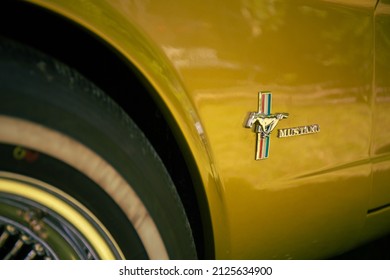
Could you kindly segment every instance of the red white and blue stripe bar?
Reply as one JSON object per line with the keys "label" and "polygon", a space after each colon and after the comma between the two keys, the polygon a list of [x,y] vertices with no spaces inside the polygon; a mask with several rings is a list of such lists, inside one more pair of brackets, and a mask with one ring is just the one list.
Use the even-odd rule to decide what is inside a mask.
{"label": "red white and blue stripe bar", "polygon": [[[256,148],[256,160],[268,158],[269,154],[270,141],[270,137],[261,137],[261,133],[257,133]],[[271,112],[272,104],[272,94],[269,92],[259,92],[259,98],[258,111],[263,114],[268,116]]]}

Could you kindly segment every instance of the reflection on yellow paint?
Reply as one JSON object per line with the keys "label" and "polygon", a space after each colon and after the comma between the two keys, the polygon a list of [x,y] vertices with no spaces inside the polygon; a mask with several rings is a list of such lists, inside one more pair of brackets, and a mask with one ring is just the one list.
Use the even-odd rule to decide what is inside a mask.
{"label": "reflection on yellow paint", "polygon": [[[217,258],[313,258],[345,249],[353,243],[349,238],[350,234],[358,232],[364,223],[371,187],[371,165],[369,156],[371,151],[378,155],[388,154],[390,136],[385,128],[390,121],[386,116],[389,88],[388,73],[377,77],[376,96],[373,95],[374,55],[373,12],[377,0],[354,1],[350,0],[294,1],[287,0],[195,1],[173,1],[114,0],[105,2],[56,0],[56,9],[94,31],[134,63],[153,85],[178,125],[191,148],[205,188],[213,225]],[[296,127],[311,124],[320,124],[321,132],[317,134],[278,139],[275,133],[271,136],[270,158],[260,162],[254,161],[255,135],[242,126],[246,115],[257,108],[257,94],[260,90],[273,92],[273,112],[288,112],[290,117],[279,124],[281,128]],[[377,47],[377,67],[375,73],[388,69],[389,27],[382,18],[377,24],[383,40]],[[33,0],[51,6],[53,1]],[[373,120],[373,103],[378,110]],[[373,121],[378,124],[373,133],[371,126]],[[323,244],[333,244],[332,248],[325,248]],[[201,141],[197,141],[201,127]]]}

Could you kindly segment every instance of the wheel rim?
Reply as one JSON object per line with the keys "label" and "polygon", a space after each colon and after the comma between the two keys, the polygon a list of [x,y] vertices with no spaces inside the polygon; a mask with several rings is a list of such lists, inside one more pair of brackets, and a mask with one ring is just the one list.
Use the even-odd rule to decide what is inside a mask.
{"label": "wheel rim", "polygon": [[0,258],[7,259],[113,259],[124,258],[122,253],[110,234],[94,215],[85,207],[74,199],[53,186],[31,178],[12,173],[0,172]]}

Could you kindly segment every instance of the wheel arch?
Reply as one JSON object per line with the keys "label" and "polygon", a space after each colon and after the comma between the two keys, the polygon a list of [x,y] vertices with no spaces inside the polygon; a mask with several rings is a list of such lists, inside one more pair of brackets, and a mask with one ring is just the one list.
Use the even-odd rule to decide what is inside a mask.
{"label": "wheel arch", "polygon": [[[149,42],[143,34],[127,21],[129,34],[122,34],[123,29],[115,33],[105,29],[96,17],[84,17],[61,5],[47,1],[38,1],[40,6],[18,1],[6,1],[2,3],[0,25],[0,35],[16,40],[33,47],[54,57],[78,71],[101,88],[117,102],[130,116],[144,133],[158,153],[176,185],[191,224],[198,252],[200,258],[214,258],[214,246],[213,233],[208,205],[207,191],[203,186],[212,187],[218,184],[216,179],[207,145],[199,130],[200,122],[183,86],[163,54]],[[131,89],[131,102],[125,102]],[[125,36],[129,36],[135,40],[125,41]],[[70,0],[67,7],[71,7]],[[45,27],[50,24],[50,29]]]}

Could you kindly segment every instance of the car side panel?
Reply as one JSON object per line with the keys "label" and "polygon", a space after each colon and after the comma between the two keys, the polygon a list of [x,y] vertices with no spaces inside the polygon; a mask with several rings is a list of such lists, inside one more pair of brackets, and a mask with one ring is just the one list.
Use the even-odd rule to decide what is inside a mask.
{"label": "car side panel", "polygon": [[390,68],[389,64],[390,56],[390,0],[380,1],[376,10],[375,17],[376,40],[375,49],[375,113],[373,123],[373,139],[372,150],[374,175],[373,188],[373,195],[369,207],[371,211],[381,207],[389,206],[390,202],[390,190],[389,186],[390,178],[390,116],[389,112],[390,108]]}
{"label": "car side panel", "polygon": [[[357,242],[356,234],[364,225],[372,183],[370,153],[372,112],[373,58],[374,53],[373,14],[375,1],[316,1],[260,0],[224,1],[220,0],[199,2],[189,1],[56,1],[32,0],[37,3],[65,16],[91,30],[121,53],[140,70],[155,88],[163,105],[171,113],[193,154],[207,195],[215,235],[216,257],[225,259],[274,258],[323,258],[348,249]],[[273,92],[273,112],[288,112],[289,118],[280,122],[277,128],[286,128],[314,124],[320,125],[321,133],[289,138],[276,138],[276,130],[271,136],[270,158],[260,161],[254,161],[255,134],[243,125],[248,112],[257,110],[257,93],[260,89]]]}

